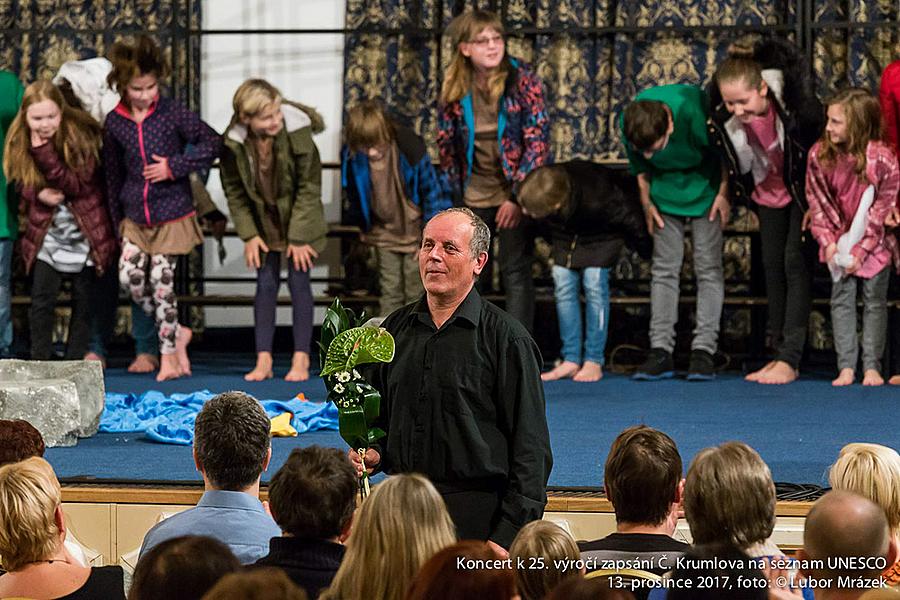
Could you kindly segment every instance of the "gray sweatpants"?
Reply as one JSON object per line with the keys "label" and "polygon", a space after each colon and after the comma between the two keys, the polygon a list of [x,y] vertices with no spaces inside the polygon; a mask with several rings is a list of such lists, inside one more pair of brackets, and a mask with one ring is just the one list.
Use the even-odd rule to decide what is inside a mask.
{"label": "gray sweatpants", "polygon": [[886,301],[891,267],[887,266],[871,279],[862,279],[851,275],[832,283],[831,308],[834,343],[837,356],[839,370],[847,368],[856,370],[860,344],[857,333],[857,284],[861,284],[863,298],[862,341],[862,352],[863,370],[873,369],[881,372],[881,359],[884,351],[887,326],[887,312]]}
{"label": "gray sweatpants", "polygon": [[716,353],[724,295],[724,280],[722,255],[723,245],[722,231],[718,220],[709,223],[707,215],[695,218],[681,217],[663,214],[664,228],[657,230],[654,235],[654,246],[651,270],[651,309],[650,340],[652,348],[661,348],[671,353],[675,346],[675,325],[677,321],[681,271],[684,252],[685,226],[690,225],[693,244],[694,269],[697,282],[696,326],[691,348]]}

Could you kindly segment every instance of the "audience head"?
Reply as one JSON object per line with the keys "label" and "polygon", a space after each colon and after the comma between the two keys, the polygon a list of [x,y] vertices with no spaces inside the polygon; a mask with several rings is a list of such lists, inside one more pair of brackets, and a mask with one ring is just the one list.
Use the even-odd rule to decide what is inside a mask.
{"label": "audience head", "polygon": [[248,127],[253,134],[261,137],[277,135],[284,128],[284,118],[281,108],[283,98],[279,90],[267,81],[262,79],[248,79],[241,84],[236,91],[233,98],[233,109],[234,113],[232,123],[240,123]]}
{"label": "audience head", "polygon": [[[548,521],[538,520],[527,524],[521,529],[510,546],[509,554],[514,564],[518,564],[516,559],[522,559],[527,568],[517,568],[515,572],[519,591],[523,600],[539,600],[543,598],[563,580],[573,575],[580,575],[580,570],[572,570],[580,557],[579,549],[571,535],[557,525]],[[542,559],[543,568],[528,568],[537,558]],[[561,564],[567,565],[567,571],[560,568]]]}
{"label": "audience head", "polygon": [[295,584],[282,569],[268,567],[230,573],[225,575],[203,596],[201,600],[308,600],[306,592]]}
{"label": "audience head", "polygon": [[240,570],[241,564],[228,547],[218,540],[204,536],[183,536],[167,540],[153,547],[142,556],[135,569],[127,600],[200,600],[224,575]]}
{"label": "audience head", "polygon": [[347,545],[346,554],[330,588],[323,594],[322,598],[378,598],[382,600],[396,600],[403,597],[411,580],[425,562],[441,549],[455,542],[455,530],[440,494],[424,476],[414,474],[395,475],[376,486],[370,495],[358,509]]}
{"label": "audience head", "polygon": [[271,456],[270,439],[270,421],[260,403],[250,395],[239,391],[230,391],[219,394],[206,402],[196,418],[194,429],[194,455],[197,466],[213,488],[232,491],[242,491],[257,483],[262,473],[267,467]]}
{"label": "audience head", "polygon": [[[637,425],[624,430],[612,443],[605,465],[604,482],[606,494],[614,508],[617,523],[627,523],[661,525],[674,514],[682,498],[682,460],[674,441],[665,433],[644,425]],[[675,522],[672,518],[673,531]]]}
{"label": "audience head", "polygon": [[0,466],[20,461],[33,456],[42,457],[46,447],[40,432],[27,421],[19,419],[8,420],[0,418]]}
{"label": "audience head", "polygon": [[775,511],[776,499],[775,488],[769,468],[756,451],[742,442],[728,442],[719,446],[704,449],[697,454],[692,462],[687,475],[684,494],[684,512],[692,533],[694,543],[700,545],[726,542],[744,550],[755,544],[765,542],[771,535],[775,525]]}
{"label": "audience head", "polygon": [[268,487],[270,508],[274,519],[285,533],[298,538],[315,539],[328,539],[337,538],[346,533],[356,506],[357,480],[354,468],[344,453],[336,449],[312,446],[307,448],[297,448],[293,450],[284,464],[273,477]]}
{"label": "audience head", "polygon": [[65,527],[61,506],[61,492],[60,485],[49,463],[39,456],[30,458],[0,467],[0,554],[0,563],[6,571],[15,571],[29,563],[50,559],[65,540]]}
{"label": "audience head", "polygon": [[[873,579],[896,560],[896,547],[890,543],[890,534],[887,520],[883,510],[867,498],[851,492],[838,490],[829,492],[816,501],[806,518],[803,538],[804,546],[797,556],[810,567],[803,572],[817,579],[825,579],[835,582],[840,577],[855,579]],[[834,559],[853,558],[855,565],[845,565]],[[863,561],[862,568],[852,568],[861,564],[857,561]],[[819,565],[814,561],[823,561]]]}
{"label": "audience head", "polygon": [[481,600],[507,600],[518,599],[515,574],[511,568],[503,568],[500,557],[485,542],[468,540],[457,543],[440,551],[425,563],[413,580],[405,600],[468,600],[474,598]]}
{"label": "audience head", "polygon": [[900,455],[893,449],[882,445],[867,443],[851,443],[843,447],[836,462],[830,469],[829,482],[833,489],[849,491],[863,496],[879,505],[885,513],[892,533],[895,537],[900,536]]}
{"label": "audience head", "polygon": [[[729,543],[713,544],[695,546],[684,555],[684,567],[674,569],[671,575],[673,582],[685,582],[681,584],[675,584],[669,589],[668,596],[669,600],[718,600],[725,597],[735,600],[765,600],[769,599],[767,579],[752,558]],[[725,582],[737,582],[740,578],[747,586],[730,585],[730,591],[724,593]],[[722,585],[709,585],[709,582],[723,582]]]}
{"label": "audience head", "polygon": [[547,600],[635,600],[635,595],[620,585],[614,584],[609,576],[602,576],[586,578],[579,576],[565,579],[547,596]]}
{"label": "audience head", "polygon": [[348,110],[344,134],[345,142],[352,152],[363,152],[376,159],[383,155],[384,147],[396,138],[395,128],[384,107],[378,99],[369,99],[361,102]]}
{"label": "audience head", "polygon": [[113,67],[106,79],[110,88],[118,92],[126,105],[137,110],[147,110],[159,96],[159,80],[169,76],[169,67],[160,48],[150,37],[142,35],[133,43],[119,41],[113,44],[108,57]]}
{"label": "audience head", "polygon": [[673,124],[669,109],[663,102],[654,100],[637,100],[630,103],[625,109],[623,119],[625,141],[649,160],[655,153],[664,149],[673,130]]}
{"label": "audience head", "polygon": [[565,168],[560,165],[545,165],[530,172],[522,184],[517,195],[517,200],[526,214],[536,219],[541,219],[565,211],[569,203],[571,191],[571,183]]}
{"label": "audience head", "polygon": [[496,13],[482,10],[471,10],[461,14],[452,21],[447,28],[451,43],[454,49],[443,81],[440,100],[442,104],[446,104],[459,101],[471,91],[476,71],[488,74],[487,88],[492,102],[498,101],[503,92],[506,76],[511,66],[505,52],[504,29],[501,19]]}

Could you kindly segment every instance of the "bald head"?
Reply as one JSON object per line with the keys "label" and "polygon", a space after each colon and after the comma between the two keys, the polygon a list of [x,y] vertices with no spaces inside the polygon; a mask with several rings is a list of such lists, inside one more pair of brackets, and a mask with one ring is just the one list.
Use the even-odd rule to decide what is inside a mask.
{"label": "bald head", "polygon": [[828,559],[837,557],[886,558],[889,552],[890,534],[886,517],[882,509],[866,498],[846,491],[831,491],[816,502],[806,518],[804,534],[804,553],[808,559],[826,561],[825,569],[819,575],[827,577],[842,575],[871,578],[880,575],[880,569],[875,568],[863,570],[853,569],[828,568]]}

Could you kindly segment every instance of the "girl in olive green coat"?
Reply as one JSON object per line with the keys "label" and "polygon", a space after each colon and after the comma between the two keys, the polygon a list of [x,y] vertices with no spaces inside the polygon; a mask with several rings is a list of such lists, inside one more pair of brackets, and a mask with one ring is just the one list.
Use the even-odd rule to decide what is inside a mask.
{"label": "girl in olive green coat", "polygon": [[288,283],[292,300],[294,351],[291,368],[285,377],[286,381],[302,381],[308,379],[313,303],[309,277],[314,261],[325,246],[327,229],[321,199],[321,163],[311,135],[324,129],[320,115],[308,107],[285,101],[275,87],[263,80],[251,79],[240,85],[233,99],[234,115],[225,137],[220,173],[231,216],[238,234],[245,244],[245,257],[248,267],[257,269],[257,287],[254,310],[257,365],[245,377],[249,382],[272,378],[272,350],[277,300],[283,256],[287,259]]}

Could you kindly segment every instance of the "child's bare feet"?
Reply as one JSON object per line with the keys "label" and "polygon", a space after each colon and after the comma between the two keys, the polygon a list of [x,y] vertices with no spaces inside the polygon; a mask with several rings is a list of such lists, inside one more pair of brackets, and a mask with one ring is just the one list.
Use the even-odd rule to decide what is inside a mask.
{"label": "child's bare feet", "polygon": [[291,368],[285,377],[285,381],[294,382],[305,381],[309,379],[309,367],[310,361],[309,354],[305,352],[294,352],[292,359]]}
{"label": "child's bare feet", "polygon": [[106,362],[105,358],[94,352],[88,352],[84,357],[84,361],[96,361],[100,362],[103,369],[106,369]]}
{"label": "child's bare feet", "polygon": [[855,379],[855,373],[853,369],[849,368],[843,368],[839,373],[838,377],[832,381],[832,386],[845,386],[853,384]]}
{"label": "child's bare feet", "polygon": [[564,361],[551,370],[541,375],[542,381],[550,381],[573,377],[578,372],[580,367],[578,364],[571,361]]}
{"label": "child's bare feet", "polygon": [[788,384],[796,380],[799,375],[798,371],[785,362],[781,360],[770,363],[771,366],[761,373],[755,381],[761,384],[770,384],[779,385]]}
{"label": "child's bare feet", "polygon": [[603,376],[601,364],[591,361],[585,361],[580,369],[573,378],[574,381],[581,382],[595,382],[600,380]]}
{"label": "child's bare feet", "polygon": [[134,360],[129,366],[127,370],[130,373],[151,373],[160,368],[159,360],[155,355],[144,353],[138,353]]}
{"label": "child's bare feet", "polygon": [[159,373],[157,374],[156,381],[160,382],[180,378],[186,374],[181,370],[178,358],[176,354],[163,354],[161,356]]}
{"label": "child's bare feet", "polygon": [[259,352],[257,355],[257,362],[255,368],[244,376],[245,381],[262,381],[273,377],[273,370],[272,372],[273,360],[271,352]]}
{"label": "child's bare feet", "polygon": [[761,376],[769,370],[774,366],[776,361],[771,361],[760,369],[749,374],[745,376],[745,381],[754,382],[758,382]]}
{"label": "child's bare feet", "polygon": [[179,325],[176,337],[176,350],[175,355],[177,358],[182,374],[188,376],[192,375],[191,364],[187,352],[187,348],[192,338],[192,329],[184,325]]}
{"label": "child's bare feet", "polygon": [[900,374],[891,376],[888,382],[891,385],[900,385]]}
{"label": "child's bare feet", "polygon": [[880,386],[884,384],[884,380],[880,372],[874,369],[865,369],[862,385],[867,386]]}

